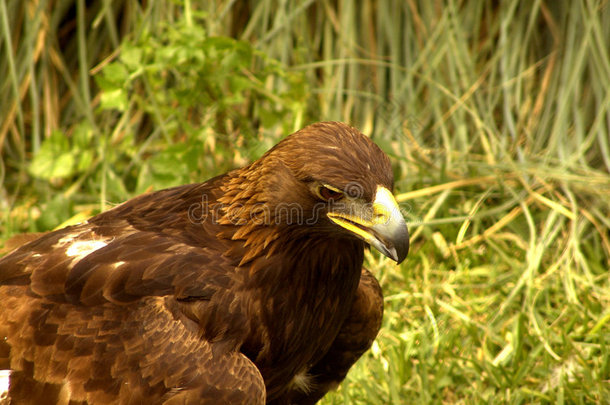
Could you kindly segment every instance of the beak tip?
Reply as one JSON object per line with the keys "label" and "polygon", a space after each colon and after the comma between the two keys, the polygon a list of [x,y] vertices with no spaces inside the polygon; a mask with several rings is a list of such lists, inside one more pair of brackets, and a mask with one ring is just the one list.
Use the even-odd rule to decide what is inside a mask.
{"label": "beak tip", "polygon": [[376,239],[370,243],[374,247],[387,257],[393,260],[398,264],[402,263],[408,255],[409,247],[409,239],[408,232],[405,226],[405,234],[400,235],[400,237],[394,239],[394,244],[386,242],[388,241],[383,242],[379,239]]}
{"label": "beak tip", "polygon": [[409,240],[408,233],[406,237],[403,241],[399,247],[398,250],[394,247],[392,248],[394,254],[392,258],[398,264],[402,263],[404,261],[408,254],[409,248]]}
{"label": "beak tip", "polygon": [[394,259],[398,265],[399,264],[402,263],[406,258],[408,254],[408,246],[407,249],[399,255],[398,254],[396,259]]}
{"label": "beak tip", "polygon": [[388,257],[398,263],[399,258],[395,248],[393,247],[386,250],[388,251],[385,252]]}

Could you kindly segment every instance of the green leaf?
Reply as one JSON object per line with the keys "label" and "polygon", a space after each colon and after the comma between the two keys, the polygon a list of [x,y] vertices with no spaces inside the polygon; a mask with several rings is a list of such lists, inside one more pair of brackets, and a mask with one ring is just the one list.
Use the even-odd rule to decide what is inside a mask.
{"label": "green leaf", "polygon": [[73,212],[73,203],[61,193],[56,195],[46,202],[40,212],[40,216],[36,221],[36,228],[42,230],[49,230],[54,228],[72,216]]}
{"label": "green leaf", "polygon": [[62,153],[58,155],[53,154],[46,151],[42,151],[37,154],[30,166],[30,173],[35,177],[42,179],[65,178],[69,177],[74,174],[74,168],[75,160],[73,155],[69,152]]}
{"label": "green leaf", "polygon": [[81,150],[86,149],[90,147],[93,136],[93,131],[89,122],[85,121],[76,126],[72,135],[72,142],[75,147]]}
{"label": "green leaf", "polygon": [[95,79],[97,83],[103,91],[110,91],[114,90],[118,88],[124,89],[127,83],[130,79],[128,69],[121,63],[116,62],[105,66],[100,75],[96,75]]}
{"label": "green leaf", "polygon": [[[124,42],[121,48],[121,54],[120,59],[125,65],[129,70],[136,70],[142,66],[142,64],[144,49],[128,42]],[[103,69],[106,70],[107,66]]]}
{"label": "green leaf", "polygon": [[42,143],[40,148],[34,157],[28,169],[30,174],[37,178],[43,179],[66,178],[74,174],[75,162],[75,158],[67,138],[63,133],[56,131]]}
{"label": "green leaf", "polygon": [[126,91],[117,88],[117,89],[109,91],[105,91],[101,93],[100,103],[100,107],[107,110],[111,109],[115,109],[121,111],[126,111],[128,106],[128,99]]}

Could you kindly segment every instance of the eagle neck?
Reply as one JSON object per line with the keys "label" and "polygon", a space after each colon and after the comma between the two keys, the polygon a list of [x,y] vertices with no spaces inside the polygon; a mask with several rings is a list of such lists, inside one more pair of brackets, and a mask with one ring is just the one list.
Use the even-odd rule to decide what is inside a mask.
{"label": "eagle neck", "polygon": [[[253,330],[254,335],[244,344],[244,351],[259,367],[269,386],[283,383],[279,381],[268,381],[268,378],[277,379],[294,375],[299,372],[303,364],[313,364],[317,362],[337,335],[341,326],[348,315],[359,283],[363,259],[363,244],[359,240],[311,238],[301,242],[298,237],[292,237],[286,247],[288,254],[266,259],[263,268],[258,260],[249,287],[256,291],[260,303],[259,312],[262,330]],[[256,342],[268,341],[266,346],[258,346]],[[283,372],[276,371],[283,368]],[[267,376],[267,369],[271,375]]]}

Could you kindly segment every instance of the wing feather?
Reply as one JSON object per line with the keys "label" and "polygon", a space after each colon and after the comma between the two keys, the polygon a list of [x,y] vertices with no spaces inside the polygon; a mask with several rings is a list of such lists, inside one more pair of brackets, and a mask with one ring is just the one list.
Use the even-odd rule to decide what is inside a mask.
{"label": "wing feather", "polygon": [[[219,243],[209,227],[185,222],[174,226],[185,230],[185,237],[155,221],[176,220],[180,215],[161,214],[158,209],[132,217],[134,203],[130,202],[87,222],[45,234],[13,251],[0,260],[0,298],[6,310],[0,311],[0,324],[11,348],[11,368],[16,370],[11,379],[11,394],[16,403],[26,399],[35,380],[56,388],[40,388],[41,393],[59,393],[70,400],[97,403],[191,403],[195,404],[264,403],[265,387],[261,374],[254,364],[237,350],[247,325],[242,307],[235,295],[241,281],[232,262],[218,252]],[[136,199],[145,212],[161,196],[150,195]],[[181,193],[171,189],[162,193]],[[193,234],[203,240],[195,242]]]}
{"label": "wing feather", "polygon": [[[83,224],[79,229],[69,228],[56,231],[46,237],[46,241],[36,241],[34,246],[29,243],[0,260],[0,279],[5,284],[28,284],[33,293],[42,297],[91,306],[106,302],[125,303],[132,302],[146,296],[157,296],[174,295],[178,297],[209,296],[216,290],[230,288],[237,280],[231,273],[232,266],[228,259],[207,248],[188,245],[168,236],[152,232],[135,231],[127,223],[117,237],[105,238],[97,234],[93,224]],[[84,244],[94,240],[99,241],[97,248],[80,255],[70,256],[68,252],[75,244]],[[58,243],[58,240],[69,240],[69,243]]]}
{"label": "wing feather", "polygon": [[[30,370],[32,379],[67,388],[71,400],[95,403],[162,403],[179,403],[184,400],[197,404],[236,403],[264,404],[264,381],[253,363],[237,351],[218,352],[211,343],[191,332],[172,312],[166,304],[166,298],[145,298],[126,311],[125,307],[108,303],[94,307],[75,306],[68,303],[49,303],[26,294],[21,287],[2,287],[12,289],[12,296],[4,296],[8,311],[4,311],[0,317],[11,330],[9,340],[14,350],[12,367],[17,370]],[[18,371],[15,385],[28,383],[27,376],[20,376]],[[17,403],[22,399],[18,397],[11,398]],[[21,392],[16,386],[15,393]]]}

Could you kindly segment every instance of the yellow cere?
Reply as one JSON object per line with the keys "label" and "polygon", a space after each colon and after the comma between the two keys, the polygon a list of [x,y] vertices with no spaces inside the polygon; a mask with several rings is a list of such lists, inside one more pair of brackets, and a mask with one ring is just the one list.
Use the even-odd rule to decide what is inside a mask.
{"label": "yellow cere", "polygon": [[392,193],[386,188],[382,186],[378,186],[376,192],[375,199],[373,203],[373,224],[384,224],[388,222],[391,218],[393,213],[399,211],[398,205]]}

